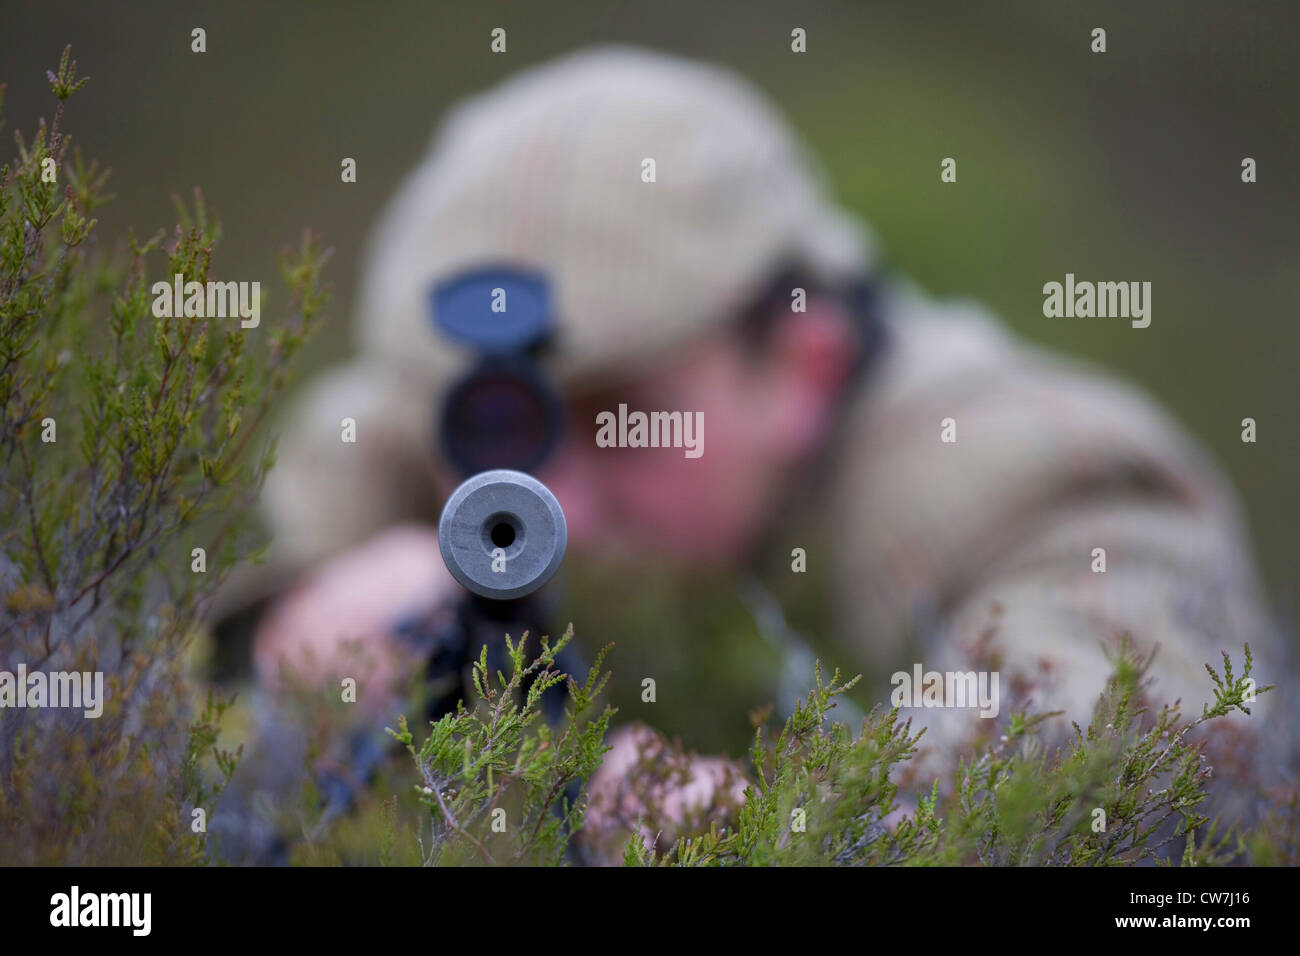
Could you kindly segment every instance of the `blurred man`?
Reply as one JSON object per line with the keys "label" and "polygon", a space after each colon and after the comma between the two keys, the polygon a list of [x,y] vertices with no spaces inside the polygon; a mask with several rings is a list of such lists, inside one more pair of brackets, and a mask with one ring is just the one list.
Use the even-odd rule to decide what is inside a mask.
{"label": "blurred man", "polygon": [[[1277,675],[1276,649],[1231,491],[1200,449],[1135,391],[1015,340],[978,306],[935,302],[901,281],[879,277],[869,234],[832,204],[794,133],[749,85],[716,68],[624,48],[584,52],[527,72],[456,109],[382,218],[369,253],[357,316],[358,358],[307,388],[283,428],[282,453],[263,497],[280,562],[309,570],[262,618],[254,648],[261,678],[273,687],[282,666],[312,661],[316,677],[328,673],[339,641],[363,637],[381,652],[362,683],[375,701],[411,663],[389,638],[397,621],[454,601],[457,591],[439,560],[433,524],[453,480],[435,453],[433,411],[472,356],[432,331],[430,284],[481,265],[518,264],[549,278],[559,332],[543,364],[568,399],[565,441],[538,473],[564,506],[572,550],[609,556],[662,554],[687,567],[738,569],[753,559],[781,506],[794,495],[818,502],[822,542],[802,555],[809,573],[831,576],[838,663],[883,673],[997,668],[1003,717],[1027,699],[1085,723],[1110,669],[1103,646],[1127,632],[1143,647],[1157,647],[1158,694],[1195,712],[1211,695],[1203,664],[1251,641],[1263,673]],[[679,411],[702,418],[702,452],[597,444],[598,422],[618,410]],[[928,732],[928,770],[943,767],[955,742],[996,722],[973,707],[906,710]],[[711,764],[695,798],[706,801],[723,778]],[[342,419],[356,421],[356,443],[340,440]],[[893,687],[881,683],[875,698],[888,705]]]}

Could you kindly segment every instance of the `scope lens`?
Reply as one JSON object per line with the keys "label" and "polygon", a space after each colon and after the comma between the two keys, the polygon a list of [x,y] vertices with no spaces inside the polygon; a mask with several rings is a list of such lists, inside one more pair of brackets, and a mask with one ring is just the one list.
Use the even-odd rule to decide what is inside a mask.
{"label": "scope lens", "polygon": [[550,450],[558,431],[555,405],[537,384],[518,374],[481,369],[449,394],[443,421],[444,448],[451,460],[467,474],[490,469],[505,468],[526,471],[538,465]]}

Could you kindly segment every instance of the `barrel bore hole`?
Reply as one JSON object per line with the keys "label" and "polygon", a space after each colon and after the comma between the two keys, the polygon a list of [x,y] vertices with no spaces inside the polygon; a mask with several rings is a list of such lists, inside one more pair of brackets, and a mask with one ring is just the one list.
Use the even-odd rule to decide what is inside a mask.
{"label": "barrel bore hole", "polygon": [[490,554],[496,549],[504,550],[508,558],[518,554],[523,546],[524,529],[518,517],[514,514],[507,512],[499,512],[490,515],[484,520],[481,531],[484,548]]}

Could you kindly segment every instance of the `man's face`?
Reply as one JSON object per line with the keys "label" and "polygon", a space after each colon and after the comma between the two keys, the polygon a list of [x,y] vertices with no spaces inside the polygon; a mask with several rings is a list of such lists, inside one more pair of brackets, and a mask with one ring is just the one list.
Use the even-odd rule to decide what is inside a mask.
{"label": "man's face", "polygon": [[[565,442],[537,476],[552,490],[565,510],[572,545],[614,558],[656,554],[687,564],[724,565],[738,561],[772,516],[789,473],[823,438],[848,351],[837,324],[834,342],[824,336],[823,320],[802,315],[785,323],[759,354],[747,351],[730,331],[694,343],[676,360],[621,384],[571,395]],[[631,412],[681,412],[684,418],[702,413],[702,455],[690,458],[681,447],[599,447],[597,416],[606,411],[616,416],[621,403]]]}
{"label": "man's face", "polygon": [[[571,541],[575,546],[617,556],[652,551],[685,561],[726,562],[736,558],[760,524],[774,477],[761,423],[765,398],[762,377],[729,341],[712,340],[695,345],[682,359],[661,370],[617,386],[582,394],[571,400],[565,440],[554,458],[538,476],[556,495],[565,511]],[[604,411],[617,415],[620,403],[630,412],[679,412],[703,423],[702,435],[694,435],[700,457],[688,458],[684,447],[597,447],[597,416]]]}

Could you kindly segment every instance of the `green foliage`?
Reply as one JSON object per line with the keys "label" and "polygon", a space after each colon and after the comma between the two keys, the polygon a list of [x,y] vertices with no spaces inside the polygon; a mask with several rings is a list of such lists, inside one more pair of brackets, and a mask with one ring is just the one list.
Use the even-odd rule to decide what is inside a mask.
{"label": "green foliage", "polygon": [[[710,832],[675,844],[656,862],[689,865],[1115,865],[1167,859],[1167,846],[1180,841],[1185,865],[1228,863],[1234,858],[1225,838],[1201,812],[1211,771],[1204,757],[1205,744],[1191,739],[1194,730],[1237,709],[1247,713],[1252,657],[1246,646],[1244,673],[1237,678],[1225,653],[1223,676],[1207,666],[1215,685],[1216,703],[1195,720],[1183,721],[1176,706],[1163,706],[1153,717],[1139,702],[1151,658],[1139,659],[1125,641],[1112,658],[1113,672],[1086,731],[1076,725],[1073,740],[1049,753],[1038,734],[1049,714],[1012,713],[1003,739],[960,763],[949,795],[942,799],[940,781],[918,796],[915,812],[901,815],[890,771],[914,754],[919,738],[894,710],[875,709],[855,738],[843,725],[827,719],[835,698],[849,688],[836,674],[824,685],[818,669],[815,688],[772,743],[758,733],[752,755],[757,775],[732,833]],[[1094,830],[1098,810],[1105,812],[1105,830]]]}
{"label": "green foliage", "polygon": [[[221,232],[197,189],[189,206],[177,200],[178,226],[141,242],[133,237],[114,254],[89,253],[109,171],[83,161],[63,127],[65,105],[85,83],[66,49],[57,72],[47,74],[57,103],[51,124],[42,121],[30,142],[17,136],[18,156],[0,170],[0,573],[0,669],[103,671],[106,701],[102,717],[86,720],[79,711],[5,710],[0,745],[0,861],[20,863],[198,862],[206,856],[205,836],[191,831],[191,808],[210,808],[216,791],[233,770],[235,755],[216,747],[218,722],[228,702],[214,695],[192,715],[182,662],[201,605],[230,567],[253,552],[248,509],[272,457],[258,429],[325,300],[319,273],[327,254],[309,234],[280,264],[289,295],[280,326],[244,331],[236,318],[153,317],[151,282],[181,274],[186,281],[208,282]],[[191,550],[205,548],[207,572],[191,571]]]}
{"label": "green foliage", "polygon": [[[571,626],[554,646],[544,636],[538,655],[530,661],[525,656],[526,633],[515,643],[505,636],[511,674],[489,674],[486,646],[473,666],[473,683],[479,698],[471,710],[464,707],[432,724],[429,736],[417,747],[404,717],[393,735],[413,756],[420,778],[421,801],[436,819],[430,847],[421,847],[425,864],[443,865],[460,863],[559,864],[564,861],[569,835],[581,827],[586,801],[571,801],[567,791],[595,772],[606,749],[602,741],[614,711],[608,707],[595,715],[596,702],[609,678],[600,671],[608,647],[599,653],[583,685],[554,669],[555,656],[573,639]],[[567,683],[569,705],[562,728],[556,731],[540,720],[542,694],[561,683]],[[494,830],[494,819],[502,825]]]}
{"label": "green foliage", "polygon": [[[595,861],[640,866],[1082,865],[1130,865],[1144,860],[1206,866],[1234,862],[1295,862],[1299,802],[1293,789],[1278,797],[1274,810],[1255,830],[1219,832],[1221,824],[1201,813],[1211,769],[1196,730],[1237,710],[1249,713],[1252,661],[1248,645],[1241,677],[1225,654],[1222,674],[1208,667],[1217,700],[1195,719],[1183,720],[1176,705],[1153,711],[1142,703],[1151,657],[1141,658],[1123,641],[1112,656],[1113,672],[1086,729],[1075,725],[1071,739],[1050,750],[1041,737],[1050,714],[1013,713],[999,742],[970,748],[947,787],[939,779],[915,796],[915,810],[903,812],[896,778],[923,738],[897,710],[874,709],[856,733],[831,717],[837,699],[856,683],[815,671],[813,690],[775,734],[756,712],[751,781],[726,826],[698,810],[686,813],[670,842],[626,834],[618,856],[596,854]],[[419,844],[422,863],[566,863],[565,841],[580,831],[585,797],[555,816],[548,811],[567,784],[590,774],[601,761],[601,738],[611,712],[580,721],[605,683],[594,668],[585,686],[570,685],[573,708],[562,729],[553,730],[538,721],[537,693],[520,694],[521,678],[536,672],[542,685],[554,684],[547,650],[531,665],[525,665],[521,645],[511,645],[512,676],[489,681],[484,656],[475,667],[479,704],[433,724],[430,736],[417,748],[404,720],[395,736],[407,746],[419,771],[421,800],[434,822],[434,845]],[[636,783],[645,800],[642,833],[661,833],[666,811],[653,801],[659,779]],[[525,811],[511,811],[505,834],[491,834],[488,818],[516,787]],[[384,859],[393,860],[395,800],[386,804]],[[593,840],[591,833],[578,834],[579,844]]]}

